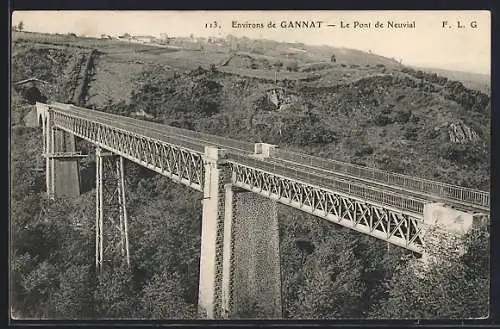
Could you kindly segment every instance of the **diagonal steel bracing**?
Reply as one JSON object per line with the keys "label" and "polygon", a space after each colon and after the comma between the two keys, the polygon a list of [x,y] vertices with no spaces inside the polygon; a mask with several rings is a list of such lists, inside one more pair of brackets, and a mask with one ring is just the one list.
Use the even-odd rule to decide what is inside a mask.
{"label": "diagonal steel bracing", "polygon": [[[370,177],[374,182],[385,181],[379,187],[361,182],[354,183],[345,178],[334,177],[323,171],[319,174],[308,175],[307,168],[299,168],[297,164],[309,163],[317,174],[321,168],[329,168],[335,164],[333,170],[342,171],[338,163],[308,158],[302,159],[303,155],[287,152],[275,152],[270,156],[274,162],[281,159],[293,164],[288,168],[285,163],[276,168],[265,158],[248,161],[248,153],[243,155],[230,147],[232,160],[233,184],[277,200],[282,203],[321,217],[358,231],[365,233],[417,252],[422,251],[424,230],[422,223],[424,204],[430,201],[423,196],[401,193],[385,187],[386,179],[382,177],[373,177],[375,170],[367,176],[359,172],[360,177]],[[141,127],[135,120],[75,107],[54,106],[49,109],[51,120],[48,125],[74,134],[110,151],[199,191],[203,191],[205,170],[203,163],[205,140],[197,140],[189,137],[185,138],[167,134],[172,127],[165,126],[165,133],[158,132],[158,125],[150,132],[148,127]],[[489,194],[484,192],[478,202],[475,194],[470,197],[482,205],[486,205]],[[461,200],[469,198],[465,190],[457,197]],[[430,187],[422,186],[417,190],[428,191]],[[349,174],[357,174],[357,171],[348,171]],[[216,135],[213,141],[220,140]],[[400,181],[403,187],[408,184]],[[90,112],[95,112],[97,118]]]}
{"label": "diagonal steel bracing", "polygon": [[51,111],[54,123],[57,127],[115,153],[132,161],[181,183],[202,192],[204,169],[202,154],[198,151],[185,147],[166,142],[161,140],[145,136],[123,129],[115,127],[111,125],[93,121],[64,113],[61,111]]}
{"label": "diagonal steel bracing", "polygon": [[352,229],[378,238],[420,253],[423,245],[422,220],[421,216],[376,203],[370,202],[341,193],[336,192],[300,181],[255,168],[230,160],[230,166],[232,174],[232,184],[245,189],[278,201],[283,204],[293,207]]}
{"label": "diagonal steel bracing", "polygon": [[98,274],[102,274],[105,264],[111,268],[115,266],[130,265],[127,215],[125,199],[123,157],[115,155],[111,153],[105,153],[99,146],[96,149],[96,269]]}

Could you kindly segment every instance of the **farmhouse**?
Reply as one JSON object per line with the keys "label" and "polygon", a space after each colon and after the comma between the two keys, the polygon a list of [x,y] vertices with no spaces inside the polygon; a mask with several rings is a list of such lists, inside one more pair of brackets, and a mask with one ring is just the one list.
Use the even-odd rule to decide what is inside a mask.
{"label": "farmhouse", "polygon": [[156,37],[152,36],[133,36],[131,39],[134,41],[143,43],[147,43],[152,42],[156,40]]}

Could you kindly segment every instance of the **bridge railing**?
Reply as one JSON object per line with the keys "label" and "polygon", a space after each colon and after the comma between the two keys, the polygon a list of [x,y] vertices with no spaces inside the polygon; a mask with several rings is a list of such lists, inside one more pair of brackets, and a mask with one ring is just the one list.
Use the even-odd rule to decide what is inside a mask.
{"label": "bridge railing", "polygon": [[481,207],[486,208],[490,207],[490,196],[488,192],[444,183],[405,175],[396,173],[387,172],[379,169],[361,166],[330,159],[326,159],[282,149],[276,149],[274,156],[288,161],[292,161],[335,172],[336,173],[343,173],[349,175],[395,186],[399,186],[412,191],[421,192],[440,197],[446,198]]}
{"label": "bridge railing", "polygon": [[[401,187],[410,191],[419,192],[484,208],[490,208],[490,197],[488,192],[453,185],[435,181],[384,171],[379,169],[366,167],[330,159],[326,159],[292,151],[277,148],[274,157],[281,159],[315,167],[339,174],[343,174],[384,184]],[[164,136],[169,135],[174,138],[178,135],[180,143],[186,143],[189,139],[193,139],[194,143],[206,142],[208,144],[241,150],[252,153],[255,144],[228,138],[151,122],[79,107],[65,104],[55,104],[62,106],[62,110],[76,110],[81,114],[87,114],[95,117],[96,113],[110,122],[117,123],[117,122],[126,123],[139,127],[143,133],[146,129],[149,134],[156,134],[160,133]]]}
{"label": "bridge railing", "polygon": [[[81,112],[71,112],[71,110],[54,108],[50,110],[61,115],[85,120],[89,122],[94,122],[98,124],[124,133],[136,137],[140,137],[142,136],[162,141],[170,144],[179,146],[200,153],[204,153],[204,147],[197,143],[195,143],[173,136],[143,127],[136,125],[132,125],[122,120],[118,121],[118,120],[105,117],[96,116],[89,113]],[[55,123],[63,124],[59,121]]]}
{"label": "bridge railing", "polygon": [[253,153],[254,143],[246,142],[225,137],[205,133],[171,126],[154,122],[142,120],[95,110],[90,110],[72,105],[71,108],[90,113],[98,112],[100,114],[110,119],[120,120],[122,122],[128,122],[134,124],[139,124],[142,126],[151,128],[156,130],[160,130],[164,133],[168,134],[179,135],[186,137],[205,141],[211,144],[220,144],[234,148],[251,152]]}
{"label": "bridge railing", "polygon": [[59,128],[91,142],[161,174],[169,176],[182,183],[201,191],[203,190],[203,161],[201,155],[204,151],[204,146],[149,130],[122,122],[118,122],[103,117],[93,117],[87,113],[75,112],[70,110],[50,109],[54,128]]}
{"label": "bridge railing", "polygon": [[426,200],[405,196],[404,195],[346,180],[308,173],[295,169],[270,163],[247,156],[235,154],[228,154],[228,161],[233,161],[237,164],[241,164],[245,166],[270,173],[279,175],[285,178],[293,179],[335,192],[339,192],[362,199],[398,209],[398,210],[410,212],[419,216],[423,216],[423,210]]}
{"label": "bridge railing", "polygon": [[231,147],[232,148],[249,151],[252,152],[254,148],[254,143],[245,142],[225,137],[214,135],[204,133],[175,127],[168,126],[168,132],[193,138],[203,140],[209,142],[213,144],[217,144]]}

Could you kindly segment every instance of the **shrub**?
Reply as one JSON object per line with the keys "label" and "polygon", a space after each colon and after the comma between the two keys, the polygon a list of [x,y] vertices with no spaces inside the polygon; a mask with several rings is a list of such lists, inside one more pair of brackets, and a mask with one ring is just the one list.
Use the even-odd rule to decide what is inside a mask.
{"label": "shrub", "polygon": [[412,115],[410,119],[411,122],[414,123],[418,123],[420,121],[420,117],[413,115]]}
{"label": "shrub", "polygon": [[395,117],[395,121],[401,123],[407,123],[409,120],[412,114],[410,110],[399,110],[398,112],[397,110]]}
{"label": "shrub", "polygon": [[455,162],[465,166],[478,164],[476,163],[483,161],[485,155],[483,150],[476,146],[452,143],[453,142],[446,142],[448,143],[443,143],[440,150],[442,155],[444,158]]}
{"label": "shrub", "polygon": [[374,120],[374,123],[379,126],[385,126],[391,123],[393,123],[392,122],[391,118],[387,115],[383,114],[380,114],[376,116]]}
{"label": "shrub", "polygon": [[415,126],[411,126],[406,129],[403,135],[405,139],[409,140],[416,141],[418,136],[418,128]]}
{"label": "shrub", "polygon": [[285,67],[288,71],[292,71],[295,72],[298,70],[298,65],[297,61],[293,60],[292,61],[288,61],[285,65]]}
{"label": "shrub", "polygon": [[281,68],[283,66],[283,62],[280,60],[276,60],[273,62],[273,66],[277,68]]}
{"label": "shrub", "polygon": [[[392,106],[388,106],[388,107],[383,108],[381,112],[383,114],[391,114],[392,112]],[[370,93],[373,93],[373,91],[372,89]]]}
{"label": "shrub", "polygon": [[355,152],[356,157],[357,156],[361,156],[373,154],[373,147],[369,146],[370,145],[366,145],[364,146]]}

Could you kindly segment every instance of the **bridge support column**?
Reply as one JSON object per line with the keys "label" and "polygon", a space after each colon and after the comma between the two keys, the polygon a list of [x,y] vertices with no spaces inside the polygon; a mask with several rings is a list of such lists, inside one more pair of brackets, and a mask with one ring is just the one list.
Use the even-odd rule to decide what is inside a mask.
{"label": "bridge support column", "polygon": [[207,318],[243,318],[248,317],[281,318],[281,283],[278,222],[277,217],[277,203],[254,193],[233,187],[231,183],[231,173],[224,163],[224,151],[213,147],[207,147],[206,151],[201,249],[199,295],[198,302],[200,313]]}
{"label": "bridge support column", "polygon": [[252,192],[226,185],[226,219],[225,223],[223,295],[224,299],[224,306],[234,318],[282,318],[280,253],[279,244],[279,232],[276,200],[271,200]]}
{"label": "bridge support column", "polygon": [[105,261],[110,265],[130,265],[128,237],[128,229],[126,205],[125,201],[124,168],[123,157],[109,153],[104,153],[100,147],[96,147],[96,270],[98,274],[102,274]]}
{"label": "bridge support column", "polygon": [[225,212],[225,205],[224,188],[225,184],[230,182],[230,174],[223,161],[224,151],[214,147],[205,147],[204,190],[201,242],[200,273],[198,305],[201,315],[209,319],[224,317],[221,307],[221,296],[223,264],[223,247]]}
{"label": "bridge support column", "polygon": [[80,178],[78,161],[74,158],[69,157],[67,158],[62,157],[58,158],[51,156],[55,153],[62,153],[66,152],[70,153],[75,152],[75,136],[53,126],[49,116],[43,125],[44,139],[44,153],[46,157],[46,178],[47,194],[49,198],[62,197],[66,196],[73,197],[80,195]]}
{"label": "bridge support column", "polygon": [[487,220],[487,215],[478,213],[469,213],[448,207],[441,203],[430,203],[424,205],[423,238],[424,243],[422,256],[416,264],[417,275],[424,275],[429,266],[440,262],[457,260],[461,256],[467,251],[467,245],[463,240],[464,235],[483,220]]}

